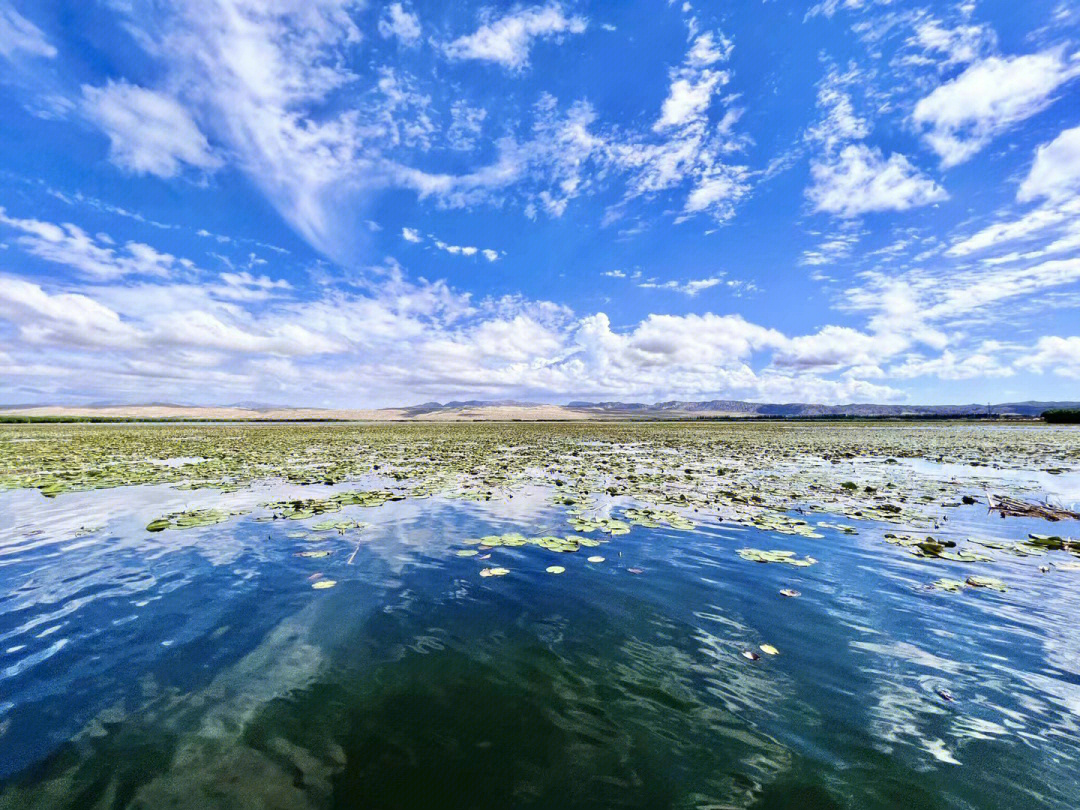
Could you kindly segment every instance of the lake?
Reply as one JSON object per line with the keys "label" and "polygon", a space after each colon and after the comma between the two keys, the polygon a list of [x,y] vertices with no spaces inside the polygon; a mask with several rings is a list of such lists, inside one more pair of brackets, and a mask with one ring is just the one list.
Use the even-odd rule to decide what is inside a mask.
{"label": "lake", "polygon": [[0,808],[611,808],[1076,808],[1080,803],[1080,543],[1080,522],[998,517],[987,509],[986,492],[1073,508],[1080,502],[1080,429],[1024,424],[597,424],[570,425],[29,425],[0,427]]}

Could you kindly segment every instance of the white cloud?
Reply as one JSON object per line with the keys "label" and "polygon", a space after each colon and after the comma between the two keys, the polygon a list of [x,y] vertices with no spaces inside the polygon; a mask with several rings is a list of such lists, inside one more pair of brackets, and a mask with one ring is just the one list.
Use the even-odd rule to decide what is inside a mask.
{"label": "white cloud", "polygon": [[129,347],[135,337],[135,331],[121,320],[117,313],[84,295],[78,294],[63,294],[49,295],[37,284],[11,277],[0,277],[0,317],[18,327],[22,339],[29,343],[54,343],[73,346]]}
{"label": "white cloud", "polygon": [[902,363],[887,370],[889,376],[902,379],[930,376],[946,380],[961,380],[1011,377],[1016,371],[1008,365],[1003,365],[993,353],[986,351],[978,351],[964,355],[959,355],[946,349],[937,357],[929,358],[919,355],[908,358]]}
{"label": "white cloud", "polygon": [[924,140],[940,156],[942,167],[951,167],[965,161],[983,148],[992,138],[1019,122],[1039,112],[1052,102],[1054,91],[1066,82],[1080,74],[1080,59],[1066,60],[1061,50],[1054,50],[1030,55],[1007,57],[989,57],[973,64],[957,77],[941,85],[915,105],[912,118],[915,124],[925,130]]}
{"label": "white cloud", "polygon": [[939,70],[955,65],[974,62],[996,46],[997,39],[996,34],[989,26],[972,24],[961,24],[949,29],[938,18],[928,17],[921,20],[915,27],[915,34],[907,41],[909,46],[942,57],[938,63]]}
{"label": "white cloud", "polygon": [[898,274],[887,275],[878,271],[863,273],[863,283],[845,291],[842,309],[872,313],[868,323],[871,332],[900,334],[937,349],[944,349],[950,339],[941,329],[957,329],[976,323],[992,325],[1024,303],[1037,303],[1037,296],[1065,288],[1080,281],[1080,257],[1032,262],[1022,262],[1010,266],[944,267],[931,270],[921,267]]}
{"label": "white cloud", "polygon": [[911,164],[905,156],[894,152],[886,161],[879,149],[860,144],[849,144],[839,151],[835,158],[815,161],[811,166],[811,173],[814,183],[806,192],[816,210],[836,214],[843,217],[852,217],[871,212],[895,210],[901,211],[945,200],[948,196],[944,189]]}
{"label": "white cloud", "polygon": [[359,5],[353,0],[280,0],[271,5],[255,0],[178,0],[162,8],[133,5],[126,25],[164,72],[163,85],[179,90],[186,108],[193,109],[229,155],[293,227],[316,248],[339,258],[348,253],[356,221],[343,222],[351,207],[343,205],[377,174],[364,156],[365,138],[381,143],[404,136],[395,128],[388,132],[385,118],[378,115],[379,109],[410,103],[411,96],[400,93],[392,99],[377,89],[366,97],[377,109],[364,111],[376,122],[369,130],[356,109],[313,112],[330,94],[356,79],[345,66],[344,50],[362,39],[349,11]]}
{"label": "white cloud", "polygon": [[83,86],[83,113],[106,134],[110,141],[110,159],[117,165],[132,172],[151,174],[166,178],[175,177],[182,169],[182,163],[205,171],[220,167],[221,161],[212,151],[207,140],[184,107],[171,97],[123,82],[111,83],[99,88]]}
{"label": "white cloud", "polygon": [[1040,373],[1048,371],[1059,376],[1080,379],[1080,337],[1043,336],[1037,342],[1032,353],[1017,360],[1015,365],[1022,370],[1033,370]]}
{"label": "white cloud", "polygon": [[9,59],[20,53],[41,57],[54,58],[58,52],[47,40],[43,32],[31,22],[20,14],[5,0],[0,0],[0,54]]}
{"label": "white cloud", "polygon": [[847,230],[826,235],[814,249],[804,251],[800,258],[800,264],[812,266],[830,265],[849,257],[859,240],[860,235],[857,231]]}
{"label": "white cloud", "polygon": [[848,327],[826,326],[814,334],[791,338],[775,355],[773,361],[778,366],[796,367],[802,369],[831,369],[850,366],[876,366],[884,360],[908,348],[911,344],[910,338],[894,332],[867,334]]}
{"label": "white cloud", "polygon": [[1021,201],[1029,201],[1042,197],[1054,200],[1080,194],[1080,126],[1062,131],[1054,140],[1038,148],[1030,171],[1018,190],[1017,199]]}
{"label": "white cloud", "polygon": [[669,290],[681,293],[692,297],[705,290],[724,283],[722,277],[712,277],[684,282],[672,281],[665,282],[645,281],[638,284],[640,288]]}
{"label": "white cloud", "polygon": [[711,104],[712,98],[724,74],[718,71],[706,70],[694,78],[677,78],[671,83],[668,96],[663,103],[660,116],[653,128],[658,131],[683,125],[703,116]]}
{"label": "white cloud", "polygon": [[462,100],[457,100],[451,106],[451,124],[447,131],[446,137],[449,148],[460,151],[468,151],[473,149],[476,145],[482,132],[484,121],[487,117],[487,110],[483,108],[472,107]]}
{"label": "white cloud", "polygon": [[[373,404],[399,404],[418,395],[520,396],[524,391],[554,399],[560,396],[692,397],[737,396],[759,399],[890,400],[902,396],[895,389],[867,383],[851,375],[837,382],[778,367],[755,372],[749,364],[757,355],[784,349],[791,342],[780,332],[749,322],[737,315],[650,315],[627,330],[615,331],[603,312],[579,318],[562,306],[510,297],[475,306],[441,282],[410,284],[391,263],[383,280],[361,296],[327,288],[323,297],[310,301],[288,300],[293,292],[280,281],[239,273],[227,280],[230,286],[278,292],[284,300],[263,303],[258,314],[204,286],[170,284],[95,286],[92,295],[49,291],[17,278],[0,282],[0,318],[14,325],[18,335],[7,360],[23,377],[53,366],[54,351],[64,351],[65,375],[38,380],[44,386],[70,383],[76,375],[113,396],[145,397],[149,378],[158,396],[182,390],[217,401],[240,392],[252,396],[270,390],[293,399],[314,392],[352,403],[357,380],[364,380]],[[212,391],[194,393],[190,390],[191,375],[181,371],[197,367],[202,381],[213,381]]]}
{"label": "white cloud", "polygon": [[856,114],[847,87],[857,81],[861,76],[857,71],[851,70],[842,74],[833,68],[819,85],[817,99],[817,107],[825,112],[822,119],[806,131],[805,137],[807,141],[820,143],[827,153],[832,153],[844,143],[865,138],[870,134],[870,126],[866,119]]}
{"label": "white cloud", "polygon": [[1080,217],[1080,198],[1073,200],[1067,200],[1057,205],[1045,205],[1027,212],[1017,218],[1004,220],[990,225],[967,237],[957,241],[947,249],[947,254],[951,256],[963,256],[1003,244],[1039,236],[1064,224],[1076,223]]}
{"label": "white cloud", "polygon": [[444,51],[449,58],[461,60],[471,59],[494,62],[511,69],[520,70],[528,65],[530,50],[534,39],[555,37],[567,34],[582,34],[587,28],[587,19],[577,16],[567,17],[560,4],[554,3],[546,6],[536,6],[518,11],[487,22],[472,34],[458,38],[444,46]]}
{"label": "white cloud", "polygon": [[721,35],[715,35],[710,30],[696,37],[687,56],[687,63],[693,67],[706,67],[719,61],[729,59],[734,46],[731,41]]}
{"label": "white cloud", "polygon": [[421,28],[418,17],[414,14],[405,10],[400,2],[395,2],[387,6],[378,24],[379,33],[385,38],[397,36],[405,45],[413,45],[418,41],[421,34]]}
{"label": "white cloud", "polygon": [[129,275],[164,276],[194,268],[191,262],[157,250],[143,243],[127,242],[122,249],[114,247],[115,242],[103,234],[92,236],[73,224],[58,225],[37,220],[12,218],[0,207],[0,223],[22,233],[15,241],[24,251],[43,260],[70,267],[96,279],[107,280]]}
{"label": "white cloud", "polygon": [[[455,255],[473,256],[479,253],[489,262],[496,262],[500,257],[499,251],[488,248],[481,249],[474,246],[464,246],[447,243],[431,234],[427,234],[431,244],[439,250]],[[402,237],[407,241],[413,243],[421,243],[425,240],[416,228],[402,227]]]}

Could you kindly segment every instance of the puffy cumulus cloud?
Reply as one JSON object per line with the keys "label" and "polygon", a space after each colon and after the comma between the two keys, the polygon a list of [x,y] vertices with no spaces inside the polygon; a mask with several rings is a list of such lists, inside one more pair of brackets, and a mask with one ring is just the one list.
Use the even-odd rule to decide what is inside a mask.
{"label": "puffy cumulus cloud", "polygon": [[1065,83],[1080,74],[1080,59],[1066,57],[1062,49],[1033,54],[1009,57],[989,57],[976,62],[955,78],[941,85],[916,103],[912,115],[913,123],[924,131],[924,140],[939,156],[943,167],[955,166],[967,160],[979,151],[997,135],[1042,110],[1053,101],[1055,91]]}
{"label": "puffy cumulus cloud", "polygon": [[534,39],[584,33],[587,27],[587,20],[579,16],[567,16],[560,3],[553,3],[546,6],[536,6],[514,12],[498,18],[488,20],[475,32],[454,40],[443,47],[444,53],[452,60],[477,60],[494,62],[510,69],[519,70],[528,65],[530,52]]}
{"label": "puffy cumulus cloud", "polygon": [[687,124],[702,117],[711,105],[712,98],[722,78],[722,74],[717,71],[705,70],[696,76],[675,78],[671,84],[668,97],[664,100],[659,118],[653,128],[658,131]]}
{"label": "puffy cumulus cloud", "polygon": [[12,218],[7,215],[5,209],[0,208],[0,223],[20,233],[16,241],[26,252],[46,261],[67,266],[93,278],[108,280],[131,275],[168,276],[178,271],[192,270],[194,266],[191,262],[157,250],[145,243],[129,242],[122,248],[116,248],[113,241],[105,234],[89,235],[76,225],[68,223],[62,225],[31,219]]}
{"label": "puffy cumulus cloud", "polygon": [[[289,356],[310,355],[341,351],[343,345],[335,339],[315,334],[297,323],[263,323],[232,308],[220,307],[218,313],[182,308],[164,312],[144,307],[124,317],[114,309],[84,294],[76,293],[50,293],[37,284],[19,279],[5,278],[0,281],[0,317],[17,327],[22,340],[30,344],[137,351],[150,347],[211,349],[231,353],[262,353]],[[231,316],[232,323],[225,321],[223,316]]]}
{"label": "puffy cumulus cloud", "polygon": [[17,12],[7,0],[0,0],[0,54],[9,59],[19,54],[26,54],[37,57],[52,58],[57,54],[55,47],[50,44],[41,30],[29,20]]}
{"label": "puffy cumulus cloud", "polygon": [[603,313],[583,318],[578,342],[590,357],[603,356],[603,367],[627,370],[672,366],[697,366],[703,368],[726,368],[740,365],[755,352],[782,346],[786,340],[781,333],[749,322],[738,315],[650,315],[630,332],[624,334],[612,332],[608,317]]}
{"label": "puffy cumulus cloud", "polygon": [[129,347],[136,341],[137,331],[122,321],[119,314],[85,295],[65,293],[49,295],[37,284],[13,277],[0,277],[0,318],[18,327],[21,339],[29,343],[51,343],[76,347]]}
{"label": "puffy cumulus cloud", "polygon": [[989,351],[978,351],[964,355],[960,355],[949,350],[944,350],[938,357],[929,358],[919,355],[909,357],[902,363],[889,368],[886,373],[892,377],[900,379],[923,377],[934,377],[947,380],[962,380],[1010,377],[1016,373],[1012,367],[1002,364],[1001,360]]}
{"label": "puffy cumulus cloud", "polygon": [[1080,126],[1062,131],[1054,140],[1037,148],[1031,170],[1018,189],[1017,200],[1028,201],[1040,198],[1047,198],[1054,200],[1080,195]]}
{"label": "puffy cumulus cloud", "polygon": [[87,392],[145,396],[149,379],[157,396],[190,394],[192,381],[213,382],[215,396],[275,394],[295,402],[329,397],[331,402],[356,404],[356,386],[363,381],[365,404],[399,404],[419,396],[526,396],[547,399],[581,396],[685,397],[734,396],[759,399],[806,397],[832,402],[850,399],[892,400],[902,395],[895,389],[866,382],[854,374],[831,380],[796,366],[768,365],[769,356],[799,351],[786,335],[735,315],[651,315],[627,329],[615,329],[604,312],[578,317],[563,306],[511,297],[474,303],[441,282],[408,282],[395,266],[363,294],[330,288],[320,298],[303,301],[297,291],[266,277],[236,274],[219,287],[237,286],[274,292],[277,297],[254,310],[217,287],[188,284],[97,285],[87,290],[53,289],[16,278],[0,278],[0,319],[15,331],[7,365],[32,378],[34,368],[55,368],[58,356],[67,370],[59,381],[50,371],[42,385],[77,384]]}
{"label": "puffy cumulus cloud", "polygon": [[421,33],[421,27],[417,15],[406,10],[400,2],[395,2],[387,6],[378,24],[378,29],[381,36],[385,38],[397,37],[403,43],[407,45],[413,45],[419,40]]}
{"label": "puffy cumulus cloud", "polygon": [[1032,352],[1016,361],[1016,366],[1022,370],[1033,370],[1040,373],[1048,372],[1061,376],[1080,380],[1080,337],[1044,336],[1038,340]]}
{"label": "puffy cumulus cloud", "polygon": [[[854,68],[843,74],[832,67],[818,86],[817,106],[821,113],[820,120],[805,131],[804,138],[809,144],[818,145],[822,151],[810,163],[812,183],[805,191],[815,210],[849,218],[872,212],[907,210],[948,199],[946,191],[912,164],[904,154],[892,153],[886,160],[881,150],[861,142],[871,134],[870,122],[856,113],[848,88],[862,80],[862,74]],[[828,253],[836,253],[835,246],[828,252],[818,251],[808,257],[810,263],[825,263]]]}
{"label": "puffy cumulus cloud", "polygon": [[121,168],[137,173],[153,174],[166,179],[180,174],[183,164],[202,170],[214,170],[223,163],[212,151],[208,142],[185,107],[167,95],[123,82],[111,82],[103,87],[83,86],[82,110],[85,116],[102,130],[110,140],[110,160]]}
{"label": "puffy cumulus cloud", "polygon": [[816,161],[810,166],[813,183],[806,192],[816,210],[836,214],[842,217],[854,217],[865,213],[894,210],[902,211],[948,199],[948,194],[943,188],[912,165],[905,156],[894,152],[886,160],[880,150],[863,144],[848,144],[835,157]]}
{"label": "puffy cumulus cloud", "polygon": [[869,334],[851,328],[838,326],[826,326],[814,334],[791,338],[774,356],[773,361],[777,366],[805,369],[831,369],[851,367],[876,367],[883,361],[907,349],[913,343],[910,336],[895,332],[885,332]]}

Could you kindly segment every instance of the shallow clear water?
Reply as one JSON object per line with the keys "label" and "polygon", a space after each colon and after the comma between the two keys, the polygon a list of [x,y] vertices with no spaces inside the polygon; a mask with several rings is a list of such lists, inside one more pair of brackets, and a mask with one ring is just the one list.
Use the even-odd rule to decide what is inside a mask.
{"label": "shallow clear water", "polygon": [[[0,496],[0,807],[463,807],[1074,808],[1080,804],[1080,571],[1040,572],[1030,559],[1006,558],[978,565],[924,560],[879,539],[890,527],[863,523],[857,536],[822,528],[821,540],[775,534],[706,520],[693,532],[638,527],[596,549],[604,563],[533,547],[493,549],[487,562],[454,556],[464,539],[509,531],[566,533],[566,515],[538,487],[521,490],[508,500],[479,504],[433,497],[338,512],[372,524],[360,534],[311,533],[300,521],[256,522],[263,509],[207,528],[147,533],[144,525],[170,510],[215,505],[245,509],[285,495],[325,495],[333,487],[267,487],[229,495],[146,486],[64,494],[52,501],[25,489]],[[993,518],[979,505],[946,510],[952,531],[1015,540],[1048,524]],[[747,547],[792,550],[820,561],[809,569],[746,562],[735,551]],[[957,594],[925,589],[937,577],[964,578],[974,572],[1008,581],[1007,593],[972,588]],[[751,662],[741,654],[764,643],[780,651]],[[311,589],[317,573],[338,582],[331,590]],[[506,577],[480,578],[481,567],[508,567]],[[312,548],[335,551],[323,560],[295,556]],[[1054,525],[1054,534],[1080,534],[1080,526]],[[614,498],[606,506],[614,516],[630,501]],[[566,566],[562,576],[544,572],[552,563]]]}

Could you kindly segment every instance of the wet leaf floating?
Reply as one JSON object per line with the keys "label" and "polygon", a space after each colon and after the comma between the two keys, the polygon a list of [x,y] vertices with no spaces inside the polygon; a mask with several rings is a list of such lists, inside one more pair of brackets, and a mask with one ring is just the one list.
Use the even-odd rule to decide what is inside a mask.
{"label": "wet leaf floating", "polygon": [[633,567],[626,570],[632,574],[639,575],[644,573],[643,569]]}
{"label": "wet leaf floating", "polygon": [[367,528],[368,524],[354,520],[343,520],[328,520],[312,525],[312,529],[318,531],[331,531],[335,530],[343,534],[345,531],[353,529],[362,529]]}
{"label": "wet leaf floating", "polygon": [[478,555],[480,553],[476,550],[470,549],[464,549],[456,552],[457,557],[470,557]]}
{"label": "wet leaf floating", "polygon": [[328,579],[322,579],[311,584],[313,589],[320,590],[328,589],[334,587],[338,583],[334,580]]}
{"label": "wet leaf floating", "polygon": [[1001,580],[989,577],[979,576],[969,576],[966,581],[966,584],[975,588],[985,588],[1003,592],[1007,591],[1007,585]]}
{"label": "wet leaf floating", "polygon": [[946,578],[941,578],[933,583],[931,587],[938,590],[942,590],[950,592],[957,592],[962,591],[965,586],[965,582]]}
{"label": "wet leaf floating", "polygon": [[779,650],[774,646],[770,644],[760,644],[760,649],[765,653],[772,656],[779,655]]}
{"label": "wet leaf floating", "polygon": [[560,574],[564,573],[566,569],[562,566],[553,565],[549,566],[545,569],[547,573],[554,574]]}
{"label": "wet leaf floating", "polygon": [[739,556],[748,561],[763,563],[783,563],[799,567],[806,567],[814,564],[818,561],[810,556],[800,559],[793,551],[779,550],[768,551],[750,548],[738,549]]}
{"label": "wet leaf floating", "polygon": [[332,552],[328,550],[314,550],[299,552],[295,556],[307,558],[323,558],[329,556]]}
{"label": "wet leaf floating", "polygon": [[596,555],[588,557],[588,563],[601,563],[605,561],[605,557]]}
{"label": "wet leaf floating", "polygon": [[749,660],[755,661],[760,659],[760,655],[755,652],[751,650],[745,650],[740,654]]}
{"label": "wet leaf floating", "polygon": [[493,567],[495,568],[485,568],[480,571],[480,576],[485,577],[498,577],[507,575],[510,571],[505,568]]}
{"label": "wet leaf floating", "polygon": [[779,593],[781,596],[789,598],[796,598],[802,595],[800,591],[794,589],[787,588],[779,590]]}
{"label": "wet leaf floating", "polygon": [[209,509],[193,510],[173,513],[150,523],[146,527],[147,531],[155,532],[167,529],[178,530],[212,525],[226,521],[237,515],[245,514],[245,511],[232,511]]}

